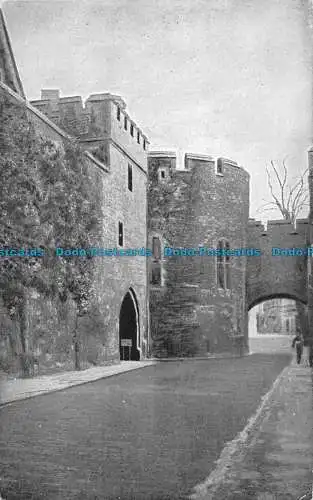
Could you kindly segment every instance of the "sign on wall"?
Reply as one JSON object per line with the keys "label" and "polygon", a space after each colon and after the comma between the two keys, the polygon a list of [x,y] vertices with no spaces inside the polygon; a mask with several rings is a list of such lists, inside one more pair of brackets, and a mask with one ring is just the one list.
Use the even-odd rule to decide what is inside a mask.
{"label": "sign on wall", "polygon": [[121,339],[121,347],[132,347],[132,340],[130,339]]}

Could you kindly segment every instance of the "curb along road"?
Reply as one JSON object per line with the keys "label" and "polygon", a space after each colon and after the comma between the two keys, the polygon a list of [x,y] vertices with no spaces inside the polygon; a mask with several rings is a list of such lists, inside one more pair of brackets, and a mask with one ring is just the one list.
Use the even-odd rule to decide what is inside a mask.
{"label": "curb along road", "polygon": [[272,405],[274,401],[273,395],[277,393],[292,369],[292,361],[288,366],[283,369],[274,382],[270,390],[262,397],[261,402],[256,412],[250,418],[246,426],[233,440],[226,444],[219,458],[216,462],[215,468],[209,475],[206,480],[194,487],[193,493],[189,496],[189,500],[215,500],[218,496],[219,489],[225,484],[231,475],[234,464],[238,464],[242,463],[246,454],[248,446],[253,446],[256,441],[261,425],[267,421],[271,413]]}

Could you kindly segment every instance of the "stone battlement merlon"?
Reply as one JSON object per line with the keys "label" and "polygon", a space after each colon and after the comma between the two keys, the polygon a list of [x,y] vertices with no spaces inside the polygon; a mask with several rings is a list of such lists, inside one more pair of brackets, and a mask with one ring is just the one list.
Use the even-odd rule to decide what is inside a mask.
{"label": "stone battlement merlon", "polygon": [[149,151],[148,158],[155,158],[172,160],[174,164],[173,168],[176,172],[180,172],[186,170],[190,170],[190,162],[195,161],[208,163],[210,167],[215,168],[217,175],[223,175],[223,167],[233,167],[238,169],[244,172],[249,175],[247,171],[236,162],[230,159],[222,157],[216,157],[211,155],[196,153],[186,153],[184,156],[184,160],[182,165],[177,165],[178,156],[176,152],[172,151]]}
{"label": "stone battlement merlon", "polygon": [[147,144],[150,144],[149,140],[145,134],[130,116],[126,111],[126,104],[124,100],[120,96],[107,93],[103,93],[101,94],[93,94],[86,99],[85,105],[90,102],[94,102],[109,101],[113,102],[117,108],[119,108],[124,117],[126,117],[129,122],[136,130],[143,137]]}
{"label": "stone battlement merlon", "polygon": [[6,93],[6,94],[11,96],[17,103],[24,106],[30,114],[30,118],[35,117],[35,120],[40,121],[46,125],[50,129],[55,131],[57,137],[66,139],[70,139],[70,136],[59,127],[53,122],[39,109],[32,104],[33,101],[31,102],[22,97],[5,84],[0,81],[0,89],[2,88]]}
{"label": "stone battlement merlon", "polygon": [[167,151],[149,151],[148,153],[148,157],[153,157],[158,158],[156,157],[175,158],[176,160],[177,156],[175,152]]}
{"label": "stone battlement merlon", "polygon": [[102,93],[98,94],[92,94],[88,97],[86,101],[103,101],[110,100],[112,101],[119,106],[122,110],[126,110],[126,104],[125,102],[120,96],[108,93]]}
{"label": "stone battlement merlon", "polygon": [[296,219],[296,221],[295,226],[292,225],[290,221],[283,219],[280,219],[276,220],[268,220],[267,223],[268,226],[290,226],[294,228],[295,227],[296,228],[301,225],[308,225],[309,223],[308,219]]}
{"label": "stone battlement merlon", "polygon": [[[42,129],[44,125],[46,127],[46,131],[50,131],[46,136],[51,136],[51,140],[56,142],[61,141],[65,139],[70,139],[72,138],[61,129],[43,113],[29,102],[11,89],[7,85],[0,81],[0,90],[2,89],[16,101],[20,105],[25,106],[25,108],[29,114],[30,119],[37,129],[37,124]],[[98,160],[88,151],[84,151],[84,155],[95,165],[99,168],[106,173],[110,171],[103,163]]]}
{"label": "stone battlement merlon", "polygon": [[251,229],[257,229],[260,233],[264,233],[265,231],[265,227],[263,223],[259,220],[257,220],[253,218],[249,218],[248,221],[248,230]]}
{"label": "stone battlement merlon", "polygon": [[255,228],[260,235],[267,237],[271,237],[275,234],[281,234],[298,235],[302,233],[307,233],[309,226],[309,219],[297,219],[295,226],[289,221],[284,219],[270,220],[267,221],[267,229],[265,229],[265,225],[260,221],[256,220],[252,218],[249,218],[248,223],[248,229],[252,230]]}
{"label": "stone battlement merlon", "polygon": [[[108,93],[91,94],[84,102],[81,96],[70,96],[60,97],[60,91],[57,89],[45,89],[41,91],[41,99],[31,101],[31,105],[39,109],[47,115],[49,119],[60,120],[66,112],[73,114],[74,111],[76,122],[86,120],[91,115],[93,107],[96,103],[111,102],[115,105],[123,119],[123,121],[125,116],[129,123],[131,128],[133,140],[139,144],[142,144],[145,150],[150,143],[150,142],[146,135],[129,115],[126,111],[126,103],[120,96]],[[72,107],[67,109],[66,106],[70,106]],[[61,116],[57,116],[59,112]]]}
{"label": "stone battlement merlon", "polygon": [[82,97],[80,96],[71,96],[69,97],[61,97],[59,100],[60,103],[69,103],[73,102],[77,103],[78,102],[83,104]]}
{"label": "stone battlement merlon", "polygon": [[218,159],[222,160],[223,163],[229,166],[230,166],[240,169],[244,169],[235,161],[227,158],[221,157]]}
{"label": "stone battlement merlon", "polygon": [[207,155],[195,153],[186,153],[185,156],[185,163],[187,159],[188,160],[194,160],[210,162],[210,163],[215,162],[215,161],[214,157]]}
{"label": "stone battlement merlon", "polygon": [[[36,107],[30,102],[23,98],[4,83],[0,81],[0,91],[2,90],[20,105],[24,106],[32,123],[35,125],[35,129],[45,130],[47,137],[56,142],[61,142],[65,139],[67,140],[73,138],[64,129],[59,127],[49,116],[40,109],[40,106]],[[92,163],[106,173],[109,172],[109,167],[103,161],[99,161],[90,151],[86,150],[84,153]],[[50,101],[39,101],[43,104]],[[94,142],[95,138],[90,140]],[[136,162],[135,159],[132,161]]]}

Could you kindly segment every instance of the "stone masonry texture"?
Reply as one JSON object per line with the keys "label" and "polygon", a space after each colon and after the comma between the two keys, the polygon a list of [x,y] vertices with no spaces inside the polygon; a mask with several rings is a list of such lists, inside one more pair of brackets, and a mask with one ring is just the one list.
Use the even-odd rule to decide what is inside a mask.
{"label": "stone masonry texture", "polygon": [[[196,248],[201,247],[216,248],[220,239],[228,240],[231,248],[242,248],[246,246],[249,199],[249,175],[232,161],[225,160],[223,174],[216,174],[214,159],[186,154],[184,171],[175,169],[176,158],[172,155],[152,153],[149,157],[149,173],[150,191],[148,197],[148,228],[150,243],[153,237],[159,236],[163,247],[188,248]],[[231,286],[228,290],[220,288],[217,282],[216,256],[187,256],[185,257],[164,257],[162,264],[162,286],[150,285],[150,305],[151,331],[155,354],[161,356],[167,355],[169,339],[177,345],[171,347],[175,350],[185,344],[183,355],[191,356],[211,352],[232,351],[244,346],[245,342],[245,273],[246,259],[239,257],[230,261]],[[166,182],[160,181],[160,171],[165,171]]]}
{"label": "stone masonry texture", "polygon": [[[102,226],[97,244],[101,248],[118,248],[118,223],[123,222],[124,237],[123,248],[141,248],[146,246],[146,152],[143,146],[143,139],[147,148],[148,142],[142,135],[139,145],[136,137],[131,137],[133,144],[129,146],[128,132],[123,127],[123,121],[118,122],[116,115],[117,102],[112,95],[101,96],[97,99],[93,95],[93,127],[90,131],[90,142],[86,134],[81,140],[82,148],[90,153],[87,159],[88,165],[88,176],[95,190],[95,196],[99,201],[102,214]],[[119,347],[119,318],[122,301],[127,292],[131,290],[138,308],[137,345],[141,355],[145,354],[147,342],[147,323],[146,258],[141,256],[126,257],[95,257],[94,285],[96,290],[96,302],[97,317],[81,319],[78,325],[80,331],[82,367],[107,361],[118,361],[120,356]],[[58,367],[70,365],[74,357],[72,339],[75,318],[74,305],[68,304],[62,318],[61,304],[49,303],[34,291],[30,295],[28,306],[28,323],[30,334],[28,341],[29,348],[40,358],[40,364]],[[28,114],[38,134],[55,142],[62,142],[64,133],[30,105],[28,105]],[[128,165],[132,167],[133,190],[128,190]],[[44,322],[46,331],[49,325],[49,339],[39,333]]]}
{"label": "stone masonry texture", "polygon": [[[177,169],[175,153],[148,153],[149,140],[128,114],[124,100],[119,96],[108,93],[91,94],[85,101],[79,96],[61,97],[58,89],[43,89],[40,99],[29,103],[25,98],[3,16],[0,10],[0,92],[13,101],[22,104],[38,135],[57,143],[69,136],[78,140],[88,159],[88,174],[102,211],[102,226],[97,243],[100,248],[118,248],[118,224],[123,223],[124,248],[151,248],[155,237],[160,239],[161,247],[190,248],[204,247],[216,248],[220,241],[232,248],[259,248],[263,254],[259,257],[233,257],[223,261],[224,270],[228,277],[227,286],[220,286],[217,257],[161,257],[160,261],[143,257],[98,257],[93,281],[96,291],[95,316],[80,321],[78,326],[82,343],[82,362],[84,366],[119,361],[119,319],[123,299],[130,290],[136,312],[137,343],[140,359],[152,354],[158,357],[205,355],[209,352],[229,352],[241,354],[248,350],[248,310],[262,300],[275,297],[293,298],[308,305],[309,324],[313,323],[313,290],[310,259],[303,256],[271,257],[271,247],[304,247],[312,243],[312,228],[313,152],[309,152],[311,207],[308,219],[298,221],[295,229],[283,221],[269,221],[267,232],[258,221],[249,220],[249,174],[234,161],[224,158],[216,162],[212,157],[196,154],[186,154],[184,168]],[[66,312],[60,303],[45,300],[30,290],[28,305],[29,348],[49,366],[64,368],[73,363],[72,326],[75,315],[74,304],[68,304]],[[1,304],[1,325],[13,331],[18,326],[11,324]],[[160,281],[151,281],[156,268],[160,270]],[[128,188],[128,172],[131,167],[133,190]],[[2,353],[10,348],[1,341]]]}

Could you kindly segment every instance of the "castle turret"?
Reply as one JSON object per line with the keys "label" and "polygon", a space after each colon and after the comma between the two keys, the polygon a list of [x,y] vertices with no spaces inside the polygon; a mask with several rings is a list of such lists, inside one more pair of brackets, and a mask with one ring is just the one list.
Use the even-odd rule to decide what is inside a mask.
{"label": "castle turret", "polygon": [[69,134],[78,138],[86,150],[95,155],[96,158],[104,163],[110,168],[111,159],[109,146],[114,145],[128,155],[130,160],[146,171],[147,167],[147,153],[149,145],[149,140],[127,112],[124,100],[119,96],[109,93],[91,94],[84,103],[80,96],[60,97],[60,91],[56,89],[46,89],[41,91],[41,100],[31,101],[32,105],[43,113],[52,121]]}
{"label": "castle turret", "polygon": [[233,248],[245,248],[249,205],[249,175],[234,161],[224,158],[216,160],[211,156],[190,153],[185,155],[184,169],[178,169],[176,155],[168,152],[150,152],[148,158],[148,167],[150,186],[148,197],[148,223],[149,245],[155,248],[157,240],[163,251],[162,258],[153,258],[150,268],[150,303],[151,331],[155,338],[155,354],[160,356],[174,353],[187,355],[204,354],[210,351],[232,350],[245,343],[246,328],[244,323],[245,297],[245,259],[223,255],[218,257],[208,250],[220,248],[222,254]]}

